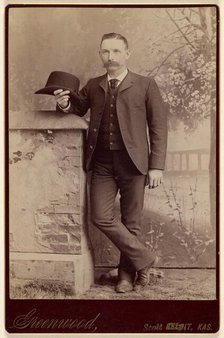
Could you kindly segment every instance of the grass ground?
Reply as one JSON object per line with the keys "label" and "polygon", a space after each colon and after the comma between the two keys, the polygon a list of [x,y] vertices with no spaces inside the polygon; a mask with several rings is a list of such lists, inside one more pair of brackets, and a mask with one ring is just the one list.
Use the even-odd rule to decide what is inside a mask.
{"label": "grass ground", "polygon": [[97,271],[95,284],[86,292],[82,295],[74,295],[70,287],[62,284],[57,285],[44,282],[30,282],[23,286],[17,286],[12,283],[11,290],[11,298],[28,299],[110,299],[123,300],[127,299],[166,300],[208,300],[215,299],[216,295],[216,271],[212,269],[160,269],[164,276],[160,278],[152,275],[150,283],[147,288],[139,293],[133,291],[125,294],[118,294],[113,290],[116,282],[116,277],[102,278],[104,276],[103,271]]}

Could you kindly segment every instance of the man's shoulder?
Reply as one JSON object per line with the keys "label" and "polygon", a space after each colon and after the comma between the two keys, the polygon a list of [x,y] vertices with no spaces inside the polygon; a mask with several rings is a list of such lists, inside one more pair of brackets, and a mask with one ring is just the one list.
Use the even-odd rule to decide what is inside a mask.
{"label": "man's shoulder", "polygon": [[106,74],[105,74],[95,77],[89,79],[88,82],[90,84],[94,84],[99,83],[104,79],[106,78]]}
{"label": "man's shoulder", "polygon": [[129,72],[133,79],[144,83],[148,84],[152,81],[154,81],[154,78],[151,76],[144,75],[130,71]]}
{"label": "man's shoulder", "polygon": [[157,86],[154,77],[150,76],[148,76],[132,72],[130,72],[130,74],[134,83],[140,88],[144,91],[146,91],[150,90],[156,86]]}

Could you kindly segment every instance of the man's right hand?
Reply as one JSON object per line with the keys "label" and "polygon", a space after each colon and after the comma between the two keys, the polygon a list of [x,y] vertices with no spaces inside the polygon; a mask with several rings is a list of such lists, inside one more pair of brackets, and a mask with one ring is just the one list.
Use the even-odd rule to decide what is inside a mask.
{"label": "man's right hand", "polygon": [[58,89],[54,91],[55,99],[57,104],[63,109],[66,109],[64,108],[68,107],[69,101],[70,96],[69,95],[70,91],[68,90]]}

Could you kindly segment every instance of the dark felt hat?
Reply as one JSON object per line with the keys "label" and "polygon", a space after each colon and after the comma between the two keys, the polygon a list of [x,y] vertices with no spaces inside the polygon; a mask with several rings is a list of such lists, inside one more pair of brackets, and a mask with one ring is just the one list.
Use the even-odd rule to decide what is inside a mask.
{"label": "dark felt hat", "polygon": [[79,79],[75,76],[69,73],[60,71],[53,71],[49,76],[46,84],[45,87],[35,92],[35,94],[43,94],[54,95],[54,91],[58,89],[62,89],[71,91],[69,95],[73,97],[73,98],[77,98],[78,96],[79,87],[80,83]]}

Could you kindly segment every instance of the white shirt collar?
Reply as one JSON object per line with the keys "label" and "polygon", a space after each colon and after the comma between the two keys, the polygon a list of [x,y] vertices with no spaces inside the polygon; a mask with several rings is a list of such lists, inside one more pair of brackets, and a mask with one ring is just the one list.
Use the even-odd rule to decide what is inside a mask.
{"label": "white shirt collar", "polygon": [[116,77],[111,77],[108,73],[107,76],[107,80],[110,81],[111,79],[115,79],[116,78],[119,82],[120,83],[125,78],[128,73],[128,69],[126,68],[120,75]]}

